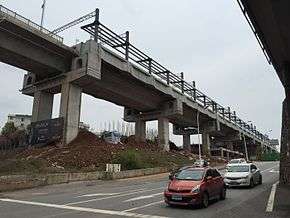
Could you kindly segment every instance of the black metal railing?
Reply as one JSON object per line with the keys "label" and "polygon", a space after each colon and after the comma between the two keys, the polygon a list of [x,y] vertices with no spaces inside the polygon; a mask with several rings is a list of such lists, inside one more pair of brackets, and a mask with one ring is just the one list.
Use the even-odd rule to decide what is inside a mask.
{"label": "black metal railing", "polygon": [[39,31],[45,35],[49,36],[58,41],[59,42],[63,43],[63,38],[46,29],[47,28],[42,27],[34,22],[24,17],[9,9],[1,5],[0,6],[0,18],[2,17],[6,17],[12,19],[13,19],[26,25],[30,27]]}
{"label": "black metal railing", "polygon": [[94,37],[95,41],[99,42],[105,46],[109,49],[116,52],[120,55],[124,57],[125,60],[129,61],[135,65],[139,67],[149,74],[153,75],[164,81],[166,84],[171,86],[196,102],[202,107],[213,113],[218,114],[218,116],[227,121],[239,127],[239,128],[261,140],[265,142],[269,140],[263,134],[256,130],[256,128],[253,124],[249,124],[241,119],[236,115],[235,111],[231,111],[230,107],[226,108],[219,104],[215,101],[196,88],[194,82],[191,84],[185,81],[184,78],[183,73],[179,76],[173,73],[165,67],[143,52],[129,42],[129,31],[122,35],[117,34],[104,25],[99,21],[99,13],[97,9],[95,22],[81,27],[84,30]]}

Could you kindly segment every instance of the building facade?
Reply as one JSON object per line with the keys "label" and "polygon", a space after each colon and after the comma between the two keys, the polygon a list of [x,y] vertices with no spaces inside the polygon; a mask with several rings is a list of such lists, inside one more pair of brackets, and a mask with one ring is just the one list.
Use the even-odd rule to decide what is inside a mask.
{"label": "building facade", "polygon": [[11,122],[14,123],[14,126],[19,129],[27,129],[28,125],[32,124],[31,123],[31,115],[14,114],[10,114],[9,113],[7,122]]}

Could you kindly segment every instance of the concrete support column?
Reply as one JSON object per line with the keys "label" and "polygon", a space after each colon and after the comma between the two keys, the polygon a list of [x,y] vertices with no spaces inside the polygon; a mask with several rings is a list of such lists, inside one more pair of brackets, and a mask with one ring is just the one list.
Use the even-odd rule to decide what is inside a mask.
{"label": "concrete support column", "polygon": [[53,105],[54,94],[42,91],[38,91],[34,93],[34,97],[32,115],[32,120],[30,121],[34,122],[51,119],[52,115]]}
{"label": "concrete support column", "polygon": [[202,132],[202,148],[203,154],[208,156],[212,155],[210,153],[210,149],[211,141],[209,133],[204,132],[203,134]]}
{"label": "concrete support column", "polygon": [[169,151],[169,122],[168,118],[163,117],[159,117],[161,118],[158,118],[158,140],[159,146],[165,150],[165,151]]}
{"label": "concrete support column", "polygon": [[146,121],[138,119],[135,124],[135,140],[138,142],[145,142],[146,140]]}
{"label": "concrete support column", "polygon": [[190,138],[190,134],[184,134],[183,137],[183,149],[190,151],[191,151],[191,145]]}
{"label": "concrete support column", "polygon": [[61,94],[60,113],[60,117],[64,117],[64,131],[63,144],[67,144],[71,142],[78,134],[80,117],[81,103],[81,96],[82,92],[81,88],[72,84],[68,82],[64,82],[62,85]]}
{"label": "concrete support column", "polygon": [[228,149],[232,151],[234,150],[233,142],[227,142],[227,149]]}
{"label": "concrete support column", "polygon": [[224,150],[225,149],[221,148],[221,158],[224,158]]}

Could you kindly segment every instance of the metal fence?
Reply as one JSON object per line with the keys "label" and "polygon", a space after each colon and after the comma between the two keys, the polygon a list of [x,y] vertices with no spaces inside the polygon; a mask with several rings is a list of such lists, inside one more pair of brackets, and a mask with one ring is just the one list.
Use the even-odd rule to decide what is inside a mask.
{"label": "metal fence", "polygon": [[95,22],[81,27],[84,30],[94,37],[95,41],[99,42],[111,50],[116,52],[120,55],[124,57],[124,59],[136,65],[148,73],[153,75],[158,78],[162,80],[168,85],[173,87],[191,99],[196,102],[202,107],[213,113],[217,114],[221,118],[233,124],[248,133],[263,141],[268,144],[269,139],[263,134],[256,130],[256,126],[244,121],[236,115],[235,111],[231,111],[230,107],[226,108],[219,104],[215,101],[197,89],[194,82],[191,84],[185,81],[183,73],[179,76],[173,73],[165,67],[143,52],[130,43],[129,38],[129,34],[128,30],[125,34],[119,35],[108,28],[99,21],[99,14],[97,9]]}
{"label": "metal fence", "polygon": [[51,37],[56,40],[62,43],[63,43],[63,38],[57,35],[43,27],[42,27],[34,22],[24,17],[9,9],[1,5],[0,6],[0,18],[3,17],[11,18],[19,22],[21,22],[29,27],[39,31],[44,34]]}

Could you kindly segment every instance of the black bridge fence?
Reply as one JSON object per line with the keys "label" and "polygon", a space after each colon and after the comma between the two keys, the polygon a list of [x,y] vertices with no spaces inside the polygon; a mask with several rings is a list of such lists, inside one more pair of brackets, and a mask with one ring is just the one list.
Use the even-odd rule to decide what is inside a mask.
{"label": "black bridge fence", "polygon": [[81,27],[86,32],[93,36],[95,41],[99,42],[111,50],[124,57],[125,60],[130,62],[139,67],[149,74],[151,74],[164,81],[168,85],[173,87],[197,103],[204,108],[233,124],[246,132],[267,143],[268,143],[269,139],[267,136],[259,132],[254,125],[244,121],[236,115],[236,111],[231,111],[230,107],[225,108],[196,88],[195,82],[189,83],[184,80],[184,75],[182,72],[179,76],[175,74],[136,47],[130,43],[128,31],[121,35],[114,32],[99,21],[99,11],[97,8],[96,13],[96,17],[94,22]]}

